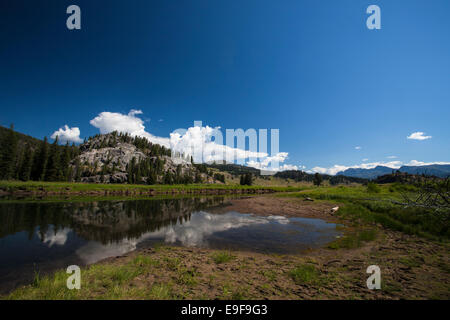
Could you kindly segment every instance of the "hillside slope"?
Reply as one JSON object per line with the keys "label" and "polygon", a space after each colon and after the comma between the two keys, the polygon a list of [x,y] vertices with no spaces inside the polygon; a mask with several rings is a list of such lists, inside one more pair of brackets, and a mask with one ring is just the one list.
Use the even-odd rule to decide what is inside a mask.
{"label": "hillside slope", "polygon": [[[398,171],[405,173],[416,175],[423,175],[434,176],[444,178],[450,176],[450,165],[425,165],[423,166],[403,166],[399,168]],[[337,173],[337,175],[342,175],[351,177],[355,177],[369,179],[374,179],[380,176],[386,175],[393,172],[398,170],[387,167],[383,166],[378,166],[371,169],[351,168]]]}

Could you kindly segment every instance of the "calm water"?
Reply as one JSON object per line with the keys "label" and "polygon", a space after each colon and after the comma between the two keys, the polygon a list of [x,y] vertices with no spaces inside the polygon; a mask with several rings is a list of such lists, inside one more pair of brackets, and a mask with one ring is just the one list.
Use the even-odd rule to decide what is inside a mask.
{"label": "calm water", "polygon": [[143,248],[159,243],[220,249],[233,249],[280,253],[296,253],[308,248],[321,246],[333,240],[340,234],[334,225],[318,219],[294,218],[289,219],[279,216],[274,211],[272,216],[264,217],[234,212],[214,213],[214,207],[226,205],[227,200],[221,197],[179,199],[79,202],[0,202],[0,291],[4,292],[30,281],[37,270],[44,273],[73,264],[82,265],[90,264],[105,258],[122,255],[139,248]]}

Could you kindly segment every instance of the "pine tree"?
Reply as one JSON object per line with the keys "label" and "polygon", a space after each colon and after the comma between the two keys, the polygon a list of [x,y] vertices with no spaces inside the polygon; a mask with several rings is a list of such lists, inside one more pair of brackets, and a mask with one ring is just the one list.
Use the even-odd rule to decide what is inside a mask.
{"label": "pine tree", "polygon": [[173,184],[173,180],[172,175],[168,170],[164,176],[164,184]]}
{"label": "pine tree", "polygon": [[133,184],[135,182],[134,177],[136,161],[136,159],[134,156],[131,161],[128,164],[127,168],[128,178],[128,182],[129,184]]}
{"label": "pine tree", "polygon": [[156,184],[157,180],[156,174],[152,171],[151,170],[147,178],[147,183],[148,185],[152,185]]}
{"label": "pine tree", "polygon": [[[245,174],[240,176],[240,184],[242,185],[246,185],[251,186],[253,182],[253,178],[251,173],[247,173]],[[226,177],[223,177],[224,181],[225,180],[224,178]]]}
{"label": "pine tree", "polygon": [[318,173],[315,173],[313,183],[314,181],[314,185],[319,186],[320,186],[320,183],[321,185],[323,178],[322,180],[322,176]]}
{"label": "pine tree", "polygon": [[32,170],[31,179],[36,181],[43,180],[46,174],[47,165],[48,159],[49,148],[47,140],[47,137],[44,137],[44,139],[41,144],[34,157]]}
{"label": "pine tree", "polygon": [[14,131],[14,127],[12,124],[7,134],[2,142],[1,150],[0,165],[0,178],[7,180],[12,179],[14,175],[15,165],[17,153],[18,144],[18,140],[15,132]]}
{"label": "pine tree", "polygon": [[135,164],[134,171],[134,183],[139,184],[141,183],[141,175],[140,164],[139,162],[136,166]]}
{"label": "pine tree", "polygon": [[70,182],[72,182],[73,172],[73,167],[71,166],[69,166],[66,172],[66,174],[65,181]]}
{"label": "pine tree", "polygon": [[249,186],[251,186],[253,183],[253,178],[251,173],[247,173],[249,174],[246,174],[245,180],[245,184]]}
{"label": "pine tree", "polygon": [[21,170],[24,162],[25,154],[25,153],[29,151],[25,149],[27,148],[22,148],[22,150],[21,151],[17,153],[15,164],[15,169],[13,175],[13,179],[17,180],[21,180]]}
{"label": "pine tree", "polygon": [[25,181],[26,181],[30,180],[33,161],[33,156],[34,156],[33,152],[30,148],[29,150],[25,152],[24,158],[20,169],[20,180]]}
{"label": "pine tree", "polygon": [[51,146],[50,149],[48,162],[47,167],[48,168],[45,175],[45,181],[60,181],[62,176],[61,167],[61,162],[59,149],[58,144],[58,136],[57,136],[54,142]]}
{"label": "pine tree", "polygon": [[70,166],[71,152],[68,142],[67,142],[64,148],[63,153],[61,157],[61,166],[62,176],[62,180],[66,181],[70,181],[71,179],[71,172],[69,172],[71,168]]}

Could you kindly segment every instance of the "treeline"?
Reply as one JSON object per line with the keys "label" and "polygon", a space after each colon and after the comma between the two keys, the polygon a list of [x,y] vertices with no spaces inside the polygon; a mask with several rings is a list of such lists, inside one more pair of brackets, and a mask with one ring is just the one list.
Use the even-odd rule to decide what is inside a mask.
{"label": "treeline", "polygon": [[317,185],[320,185],[324,180],[329,181],[330,185],[344,184],[355,183],[362,183],[364,184],[368,182],[368,180],[362,178],[350,177],[339,175],[334,176],[321,174],[318,173],[314,174],[310,174],[303,171],[297,170],[289,170],[287,171],[283,171],[275,173],[275,177],[286,179],[291,179],[297,182],[303,181],[308,182],[312,182]]}
{"label": "treeline", "polygon": [[15,132],[12,124],[9,129],[3,128],[0,137],[1,142],[0,155],[0,179],[5,180],[19,180],[26,181],[30,180],[41,181],[71,181],[73,173],[69,162],[79,154],[79,149],[74,145],[67,144],[63,146],[58,145],[58,139],[55,139],[54,144],[49,144],[46,137],[43,141],[31,138],[23,139],[23,135]]}
{"label": "treeline", "polygon": [[252,173],[247,173],[240,176],[240,185],[246,185],[251,186],[253,183],[253,177]]}
{"label": "treeline", "polygon": [[[164,156],[171,156],[171,150],[160,145],[151,143],[145,138],[133,137],[126,133],[113,132],[106,135],[97,135],[88,139],[79,146],[66,144],[64,147],[58,144],[58,136],[51,145],[45,137],[43,141],[14,131],[13,125],[9,128],[0,127],[0,180],[45,181],[61,181],[74,182],[86,181],[82,178],[96,177],[95,182],[127,183],[134,184],[180,184],[203,183],[209,176],[225,183],[225,175],[215,173],[204,164],[194,164],[193,168],[183,169],[181,164],[176,167],[167,169]],[[131,143],[145,154],[144,158],[133,157],[128,164],[122,164],[120,160],[113,161],[111,157],[101,160],[96,160],[92,163],[86,160],[80,160],[79,155],[83,152],[105,148],[112,148],[117,147],[118,143]]]}
{"label": "treeline", "polygon": [[396,183],[406,183],[410,184],[421,183],[425,181],[434,180],[438,181],[446,179],[432,175],[420,174],[410,174],[405,172],[401,172],[398,170],[392,172],[394,173],[379,176],[372,181],[379,184]]}
{"label": "treeline", "polygon": [[[152,185],[160,183],[165,184],[182,184],[203,183],[203,178],[197,170],[194,176],[187,172],[182,173],[182,165],[178,165],[175,172],[168,170],[164,173],[164,167],[165,161],[158,157],[154,160],[150,158],[143,159],[138,162],[134,156],[127,166],[127,175],[129,184],[147,184]],[[157,179],[160,175],[163,179]]]}
{"label": "treeline", "polygon": [[105,135],[97,134],[84,140],[84,143],[80,147],[81,151],[85,151],[95,149],[100,149],[108,147],[112,148],[116,147],[120,143],[127,143],[132,144],[144,153],[150,156],[171,156],[171,150],[165,147],[158,144],[154,144],[144,137],[134,136],[129,135],[131,134],[114,131],[110,133]]}
{"label": "treeline", "polygon": [[258,169],[251,167],[236,164],[232,164],[228,163],[226,164],[213,162],[212,164],[208,164],[207,166],[211,168],[217,169],[220,171],[229,173],[234,176],[238,176],[247,174],[249,173],[255,176],[259,176],[260,174],[260,169]]}

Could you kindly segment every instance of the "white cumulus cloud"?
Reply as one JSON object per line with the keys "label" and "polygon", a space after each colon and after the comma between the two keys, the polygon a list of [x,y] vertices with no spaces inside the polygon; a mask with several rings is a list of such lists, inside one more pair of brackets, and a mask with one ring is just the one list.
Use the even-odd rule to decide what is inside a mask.
{"label": "white cumulus cloud", "polygon": [[128,114],[124,114],[112,112],[101,112],[98,116],[91,120],[90,119],[90,124],[99,129],[100,133],[104,134],[116,131],[130,134],[132,136],[138,136],[147,138],[151,142],[162,145],[169,148],[169,139],[165,138],[157,137],[145,131],[144,121],[135,115],[137,115],[144,113],[140,110],[136,110],[132,109]]}
{"label": "white cumulus cloud", "polygon": [[[192,155],[195,162],[230,161],[238,160],[243,164],[247,160],[247,165],[265,170],[270,164],[275,162],[282,163],[288,158],[288,152],[280,152],[273,156],[269,156],[266,152],[259,152],[228,146],[224,140],[219,127],[212,127],[200,125],[195,125],[184,130],[177,130],[171,133],[169,138],[155,136],[147,131],[143,120],[137,116],[144,113],[140,110],[136,110],[132,109],[128,114],[124,114],[115,112],[102,112],[89,122],[90,124],[99,129],[102,134],[109,133],[115,131],[127,133],[133,136],[138,136],[146,138],[153,143],[159,144],[172,149],[173,151],[187,155]],[[297,169],[297,166],[289,165],[280,165],[279,170],[284,170]]]}
{"label": "white cumulus cloud", "polygon": [[411,162],[405,163],[405,165],[410,166],[418,166],[435,165],[449,165],[450,163],[450,162],[425,162],[414,160],[409,161]]}
{"label": "white cumulus cloud", "polygon": [[425,140],[430,139],[433,137],[431,136],[426,136],[424,132],[422,132],[418,131],[413,133],[408,136],[407,135],[407,139],[414,140]]}
{"label": "white cumulus cloud", "polygon": [[298,170],[299,168],[298,166],[290,164],[279,164],[284,162],[288,157],[288,152],[280,152],[274,156],[268,156],[260,159],[260,161],[251,160],[247,162],[247,166],[253,167],[265,171],[275,171]]}
{"label": "white cumulus cloud", "polygon": [[57,136],[59,141],[60,142],[65,143],[67,142],[80,143],[83,141],[80,137],[80,128],[76,127],[69,128],[68,124],[63,127],[65,128],[59,128],[59,130],[55,131],[51,136],[52,139],[56,139]]}

